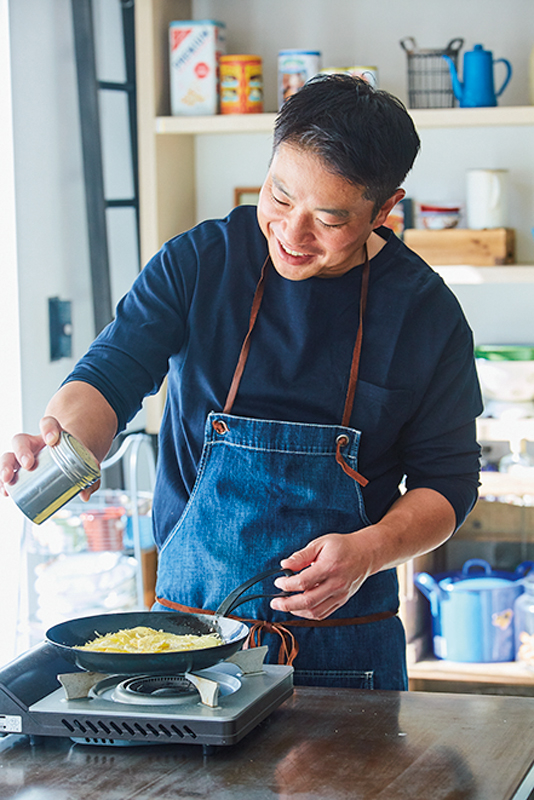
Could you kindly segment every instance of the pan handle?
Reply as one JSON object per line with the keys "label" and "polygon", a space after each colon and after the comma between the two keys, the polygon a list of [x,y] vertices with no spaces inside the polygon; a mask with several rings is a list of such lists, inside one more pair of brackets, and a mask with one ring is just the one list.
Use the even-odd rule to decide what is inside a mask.
{"label": "pan handle", "polygon": [[240,597],[252,586],[266,578],[283,572],[287,576],[294,574],[291,570],[275,567],[267,570],[251,578],[232,591],[221,603],[216,611],[216,615],[225,616],[240,605],[254,599],[269,597],[282,597],[287,596],[291,593],[285,592],[270,594],[260,594],[248,596],[239,600]]}

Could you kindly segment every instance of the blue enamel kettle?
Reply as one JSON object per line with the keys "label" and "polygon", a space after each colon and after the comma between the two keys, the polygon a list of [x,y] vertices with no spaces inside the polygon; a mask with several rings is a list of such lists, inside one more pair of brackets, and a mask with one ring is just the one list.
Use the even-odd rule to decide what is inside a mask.
{"label": "blue enamel kettle", "polygon": [[[454,94],[459,101],[461,107],[484,107],[497,105],[497,99],[507,86],[512,75],[512,67],[509,61],[503,58],[494,59],[491,51],[485,50],[481,44],[476,44],[473,50],[465,53],[463,63],[463,83],[460,82],[455,65],[449,55],[442,55],[448,64],[451,75]],[[498,63],[503,63],[507,71],[505,78],[497,92],[494,87],[494,66]]]}

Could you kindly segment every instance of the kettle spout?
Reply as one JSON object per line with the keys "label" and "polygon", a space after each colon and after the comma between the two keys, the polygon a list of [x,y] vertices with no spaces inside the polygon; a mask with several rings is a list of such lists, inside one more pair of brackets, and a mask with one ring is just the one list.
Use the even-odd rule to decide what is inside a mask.
{"label": "kettle spout", "polygon": [[450,56],[446,55],[441,56],[446,60],[451,75],[453,91],[456,98],[461,101],[463,93],[464,88],[458,77],[456,66]]}

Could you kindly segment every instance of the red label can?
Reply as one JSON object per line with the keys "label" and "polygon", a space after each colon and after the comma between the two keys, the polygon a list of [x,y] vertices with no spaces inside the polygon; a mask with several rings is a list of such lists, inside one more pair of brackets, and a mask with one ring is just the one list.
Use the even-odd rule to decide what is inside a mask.
{"label": "red label can", "polygon": [[220,71],[220,114],[243,113],[263,113],[263,91],[262,60],[260,56],[239,54],[221,56],[219,65]]}

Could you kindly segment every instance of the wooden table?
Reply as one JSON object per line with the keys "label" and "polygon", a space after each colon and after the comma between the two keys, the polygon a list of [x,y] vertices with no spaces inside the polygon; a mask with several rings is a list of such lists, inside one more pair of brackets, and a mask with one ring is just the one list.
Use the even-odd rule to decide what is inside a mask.
{"label": "wooden table", "polygon": [[534,698],[417,693],[369,692],[345,689],[296,688],[294,695],[238,744],[204,755],[201,747],[185,745],[114,748],[72,744],[69,739],[42,738],[32,741],[14,734],[0,741],[0,797],[5,800],[161,800],[172,798],[208,798],[212,800],[350,800],[527,800],[534,789]]}

